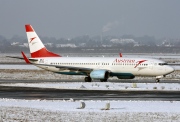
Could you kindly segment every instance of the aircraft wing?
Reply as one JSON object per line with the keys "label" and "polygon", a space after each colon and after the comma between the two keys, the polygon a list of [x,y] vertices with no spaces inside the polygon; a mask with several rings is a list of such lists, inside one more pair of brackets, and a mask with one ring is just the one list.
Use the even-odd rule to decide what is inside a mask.
{"label": "aircraft wing", "polygon": [[57,65],[43,64],[35,64],[33,65],[42,66],[48,66],[58,68],[62,70],[68,70],[75,71],[86,72],[90,72],[94,69],[90,68],[77,67],[71,66],[63,66]]}

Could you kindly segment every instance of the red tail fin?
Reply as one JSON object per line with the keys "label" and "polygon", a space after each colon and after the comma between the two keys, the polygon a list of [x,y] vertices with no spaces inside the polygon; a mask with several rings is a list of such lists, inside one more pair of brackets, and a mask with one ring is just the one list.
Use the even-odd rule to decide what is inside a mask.
{"label": "red tail fin", "polygon": [[25,27],[27,35],[29,45],[31,56],[32,58],[47,57],[61,57],[61,56],[52,52],[48,51],[38,36],[32,26],[28,24],[29,25],[25,25]]}

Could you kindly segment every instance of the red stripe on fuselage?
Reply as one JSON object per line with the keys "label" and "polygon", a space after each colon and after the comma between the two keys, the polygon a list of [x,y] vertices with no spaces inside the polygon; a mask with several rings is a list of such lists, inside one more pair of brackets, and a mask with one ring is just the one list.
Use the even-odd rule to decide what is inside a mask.
{"label": "red stripe on fuselage", "polygon": [[31,25],[25,25],[26,31],[27,32],[34,32],[33,27],[32,29]]}
{"label": "red stripe on fuselage", "polygon": [[31,53],[31,57],[33,58],[46,57],[62,57],[60,55],[50,52],[45,48],[45,47],[33,53]]}

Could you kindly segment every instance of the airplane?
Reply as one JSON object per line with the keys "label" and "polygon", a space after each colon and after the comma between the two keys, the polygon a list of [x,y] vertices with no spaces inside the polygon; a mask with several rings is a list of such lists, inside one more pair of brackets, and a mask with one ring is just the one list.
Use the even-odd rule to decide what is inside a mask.
{"label": "airplane", "polygon": [[24,59],[26,63],[35,65],[36,66],[45,70],[52,71],[52,72],[67,75],[81,75],[85,76],[84,81],[86,82],[90,82],[93,80],[99,80],[102,82],[106,82],[109,78],[113,77],[117,77],[119,79],[133,79],[137,76],[150,77],[155,77],[157,83],[158,82],[159,82],[161,78],[162,78],[171,73],[175,70],[165,62],[161,60],[149,58],[128,58],[122,57],[121,53],[119,57],[62,57],[62,56],[49,51],[47,49],[42,42],[31,25],[29,24],[28,24],[24,26],[26,31],[31,57],[27,58],[25,54],[21,52]]}

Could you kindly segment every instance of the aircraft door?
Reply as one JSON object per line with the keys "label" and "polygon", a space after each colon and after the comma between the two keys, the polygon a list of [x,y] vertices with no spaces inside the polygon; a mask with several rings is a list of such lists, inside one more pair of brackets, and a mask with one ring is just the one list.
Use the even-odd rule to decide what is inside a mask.
{"label": "aircraft door", "polygon": [[150,62],[149,65],[149,69],[153,69],[154,62]]}

